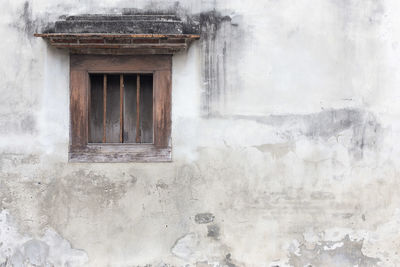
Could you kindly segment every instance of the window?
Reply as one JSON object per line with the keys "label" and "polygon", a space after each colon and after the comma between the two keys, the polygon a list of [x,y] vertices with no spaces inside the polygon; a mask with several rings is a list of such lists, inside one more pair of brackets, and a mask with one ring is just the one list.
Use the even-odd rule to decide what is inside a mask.
{"label": "window", "polygon": [[107,74],[91,73],[89,75],[89,138],[88,143],[153,143],[153,74],[145,73],[135,74],[125,73],[117,74],[111,73]]}
{"label": "window", "polygon": [[71,124],[69,158],[70,162],[137,162],[160,161],[171,161],[171,55],[86,55],[72,54],[70,58],[70,102]]}
{"label": "window", "polygon": [[93,14],[66,16],[55,22],[54,27],[47,29],[47,33],[36,33],[35,36],[45,39],[50,46],[59,49],[68,49],[70,56],[70,123],[69,162],[158,162],[171,161],[171,74],[172,54],[186,50],[193,41],[200,39],[200,23],[190,20],[185,22],[173,14],[138,14],[135,10],[134,14]]}

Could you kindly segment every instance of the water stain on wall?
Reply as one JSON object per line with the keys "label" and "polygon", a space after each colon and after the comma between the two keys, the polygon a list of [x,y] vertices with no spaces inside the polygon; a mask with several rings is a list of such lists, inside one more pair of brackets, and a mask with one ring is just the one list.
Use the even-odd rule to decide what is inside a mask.
{"label": "water stain on wall", "polygon": [[81,209],[82,205],[87,208],[92,214],[101,213],[104,209],[108,209],[117,206],[119,201],[131,187],[135,186],[136,182],[136,178],[128,179],[123,181],[117,182],[104,175],[100,175],[91,171],[79,170],[70,174],[51,181],[46,187],[45,194],[41,202],[41,207],[42,213],[48,216],[49,224],[61,229],[66,226],[71,218],[72,214],[77,212]]}
{"label": "water stain on wall", "polygon": [[38,26],[36,21],[33,19],[32,10],[29,1],[25,1],[19,13],[19,20],[18,20],[11,25],[20,31],[21,31],[25,32],[27,36],[33,37],[33,35]]}
{"label": "water stain on wall", "polygon": [[[101,10],[101,14],[128,15],[173,15],[180,18],[183,22],[183,34],[201,34],[200,45],[202,53],[202,74],[204,90],[202,93],[202,114],[207,117],[224,113],[225,107],[228,101],[228,97],[235,89],[239,87],[239,77],[235,73],[238,69],[238,64],[243,43],[244,31],[241,24],[241,16],[233,13],[225,14],[214,10],[197,13],[191,13],[179,5],[179,2],[175,2],[175,4],[161,8],[161,4],[153,5],[149,5],[146,9],[128,8]],[[55,32],[54,25],[55,21],[49,21],[44,17],[34,17],[32,13],[32,9],[29,2],[26,1],[20,11],[20,20],[11,25],[24,33],[31,39],[34,32]],[[64,14],[59,17],[64,18],[68,16]]]}
{"label": "water stain on wall", "polygon": [[228,47],[231,43],[229,39],[230,37],[230,31],[232,31],[231,18],[228,16],[223,16],[215,11],[200,14],[201,36],[201,46],[203,53],[203,77],[205,90],[203,94],[203,113],[209,116],[219,111],[221,105],[228,86],[227,81],[227,60]]}
{"label": "water stain on wall", "polygon": [[[293,142],[299,137],[305,136],[312,140],[327,140],[330,138],[339,138],[344,131],[351,131],[351,146],[348,147],[348,152],[354,159],[359,160],[363,158],[365,150],[375,150],[379,149],[381,143],[384,135],[384,130],[377,118],[373,113],[359,109],[348,109],[332,109],[310,114],[293,114],[281,115],[259,116],[248,116],[240,115],[230,116],[230,118],[236,119],[253,120],[265,124],[273,126],[279,129],[279,134],[289,142]],[[256,147],[263,150],[269,147],[263,146]]]}

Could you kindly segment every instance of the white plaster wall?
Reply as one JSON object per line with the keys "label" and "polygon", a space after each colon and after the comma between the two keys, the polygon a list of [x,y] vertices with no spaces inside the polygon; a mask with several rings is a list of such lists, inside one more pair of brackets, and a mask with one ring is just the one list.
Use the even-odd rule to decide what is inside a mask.
{"label": "white plaster wall", "polygon": [[[400,207],[399,180],[400,97],[399,82],[400,2],[393,0],[325,0],[177,1],[118,1],[2,0],[0,15],[0,159],[0,265],[11,266],[219,266],[400,266]],[[175,10],[181,15],[193,15],[214,10],[231,20],[221,24],[209,52],[204,50],[204,40],[193,44],[187,52],[175,55],[173,59],[173,162],[160,164],[72,164],[67,162],[69,125],[69,59],[68,52],[51,48],[42,40],[31,36],[62,15],[119,12],[119,8],[137,8],[145,10]],[[210,212],[214,221],[202,224],[195,217]],[[210,70],[212,75],[206,78],[205,73]]]}

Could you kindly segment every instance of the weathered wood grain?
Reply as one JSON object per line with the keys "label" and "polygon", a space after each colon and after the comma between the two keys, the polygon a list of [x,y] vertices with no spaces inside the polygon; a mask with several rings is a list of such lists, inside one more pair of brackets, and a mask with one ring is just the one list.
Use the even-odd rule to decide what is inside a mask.
{"label": "weathered wood grain", "polygon": [[70,128],[71,126],[70,133],[71,138],[70,143],[72,148],[78,148],[83,147],[87,144],[88,138],[88,125],[87,116],[88,118],[87,99],[88,76],[85,71],[79,70],[71,69],[70,74]]}
{"label": "weathered wood grain", "polygon": [[79,43],[80,44],[74,43],[52,43],[52,46],[58,48],[95,48],[104,49],[108,48],[117,49],[137,49],[135,48],[142,49],[177,49],[181,50],[182,49],[186,49],[187,47],[186,43],[176,43],[168,44],[170,43],[152,44],[124,44],[92,43],[83,43],[85,44]]}
{"label": "weathered wood grain", "polygon": [[114,74],[107,74],[107,95],[106,99],[107,103],[106,122],[106,133],[107,139],[106,143],[119,143],[120,139],[120,75]]}
{"label": "weathered wood grain", "polygon": [[106,133],[107,126],[106,122],[107,108],[107,75],[105,74],[104,73],[103,91],[103,143],[105,143],[107,142]]}
{"label": "weathered wood grain", "polygon": [[166,55],[173,54],[179,51],[180,50],[172,49],[113,49],[107,48],[109,49],[91,48],[69,48],[70,54],[78,54],[83,55],[81,54],[94,55],[160,55]]}
{"label": "weathered wood grain", "polygon": [[136,135],[136,74],[125,74],[124,77],[125,82],[124,99],[124,143],[135,143]]}
{"label": "weathered wood grain", "polygon": [[169,70],[171,67],[171,55],[145,55],[129,56],[125,56],[89,55],[76,55],[74,54],[70,56],[70,63],[72,68],[76,70],[84,70],[90,72],[118,72],[122,73],[127,72],[134,72],[138,73],[146,71],[151,72],[161,70]]}
{"label": "weathered wood grain", "polygon": [[94,33],[45,33],[39,34],[41,33],[35,33],[34,35],[35,37],[52,38],[81,38],[79,37],[87,38],[91,37],[92,38],[144,38],[177,38],[190,39],[194,39],[196,40],[200,38],[200,35],[196,34],[122,34]]}
{"label": "weathered wood grain", "polygon": [[89,114],[88,116],[89,120],[89,143],[98,143],[102,142],[103,138],[103,75],[97,74],[93,74],[89,76],[90,80],[88,93],[89,95],[88,101],[89,100],[88,106]]}
{"label": "weathered wood grain", "polygon": [[171,128],[171,70],[164,70],[155,72],[154,77],[154,117],[154,142],[155,146],[160,147],[166,147],[170,146]]}
{"label": "weathered wood grain", "polygon": [[140,117],[140,90],[141,92],[140,83],[140,74],[137,74],[137,79],[136,94],[137,92],[136,99],[136,143],[140,143],[141,141],[141,136]]}
{"label": "weathered wood grain", "polygon": [[[69,162],[150,162],[171,161],[171,71],[172,59],[170,55],[154,56],[150,55],[142,56],[110,56],[88,55],[71,55],[70,65],[71,69],[71,99],[70,103],[71,117],[71,140],[69,152]],[[90,89],[88,79],[90,73],[107,73],[112,76],[116,76],[117,103],[115,104],[118,117],[117,142],[121,141],[121,74],[130,76],[134,73],[149,73],[153,75],[153,106],[154,144],[116,144],[112,146],[108,144],[97,144],[88,143],[89,115],[89,102],[88,97]],[[104,122],[104,112],[106,116],[111,102],[107,99],[109,86],[107,76],[103,76],[103,83],[103,124],[108,125],[109,121]],[[104,141],[109,142],[107,134]],[[123,104],[123,108],[125,111],[127,105]],[[141,99],[142,104],[147,102]],[[124,96],[126,91],[124,86]],[[139,114],[144,112],[139,110]]]}
{"label": "weathered wood grain", "polygon": [[123,112],[124,108],[124,78],[123,74],[120,74],[120,143],[123,143],[123,130],[124,116]]}
{"label": "weathered wood grain", "polygon": [[153,75],[145,74],[141,74],[141,83],[140,104],[141,102],[140,109],[140,119],[141,139],[141,143],[153,143]]}
{"label": "weathered wood grain", "polygon": [[150,144],[89,144],[85,149],[77,150],[69,153],[69,161],[72,162],[168,162],[172,161],[172,150],[170,147],[164,148],[158,148]]}

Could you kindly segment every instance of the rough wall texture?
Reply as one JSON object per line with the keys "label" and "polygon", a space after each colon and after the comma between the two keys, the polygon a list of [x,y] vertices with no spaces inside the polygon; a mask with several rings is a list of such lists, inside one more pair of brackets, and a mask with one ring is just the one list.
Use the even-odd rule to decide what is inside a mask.
{"label": "rough wall texture", "polygon": [[[75,0],[4,0],[0,12],[0,59],[0,208],[0,266],[307,266],[400,266],[400,201],[399,186],[400,146],[400,97],[399,84],[400,2],[396,0],[262,0],[181,1]],[[32,37],[34,32],[51,28],[59,16],[95,13],[118,13],[122,10],[146,12],[175,13],[184,21],[199,20],[203,37],[185,53],[174,55],[173,62],[173,162],[165,164],[69,164],[67,160],[69,127],[69,58],[67,52],[51,48],[42,39]]]}

